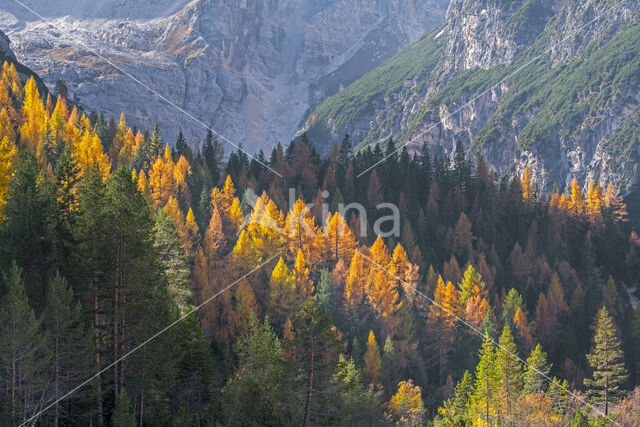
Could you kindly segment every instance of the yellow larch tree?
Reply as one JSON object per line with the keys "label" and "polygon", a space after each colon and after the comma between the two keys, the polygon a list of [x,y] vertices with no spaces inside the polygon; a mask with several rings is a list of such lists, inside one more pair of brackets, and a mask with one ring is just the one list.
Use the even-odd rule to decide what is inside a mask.
{"label": "yellow larch tree", "polygon": [[376,341],[375,334],[370,330],[368,337],[366,350],[363,359],[363,370],[370,384],[378,384],[381,376],[381,366],[382,362],[381,360],[380,349]]}
{"label": "yellow larch tree", "polygon": [[2,72],[0,75],[0,110],[5,109],[11,123],[11,127],[15,128],[19,127],[22,118],[20,112],[17,108],[20,103],[22,102],[24,94],[22,84],[13,63],[9,63],[5,61],[2,68]]}
{"label": "yellow larch tree", "polygon": [[296,293],[297,293],[299,302],[302,303],[312,296],[314,289],[313,283],[309,277],[309,269],[305,260],[304,253],[300,249],[297,254],[292,275],[295,282]]}
{"label": "yellow larch tree", "polygon": [[376,240],[369,250],[369,258],[377,265],[382,268],[386,268],[389,263],[390,259],[389,253],[387,248],[382,238],[379,235]]}
{"label": "yellow larch tree", "polygon": [[184,226],[186,237],[183,243],[185,249],[188,254],[194,254],[200,243],[200,239],[199,228],[195,220],[194,214],[191,208],[189,208],[186,217]]}
{"label": "yellow larch tree", "polygon": [[353,255],[346,280],[345,289],[345,301],[355,307],[359,306],[364,298],[366,286],[368,281],[366,276],[362,257],[358,249],[356,249]]}
{"label": "yellow larch tree", "polygon": [[283,258],[281,256],[278,262],[272,273],[270,281],[269,319],[274,325],[278,329],[282,328],[287,320],[295,310],[297,305],[297,301],[295,285],[295,281],[290,271],[286,265]]}
{"label": "yellow larch tree", "polygon": [[432,337],[432,345],[434,349],[433,356],[439,365],[441,372],[450,361],[449,354],[453,349],[457,316],[460,311],[460,304],[458,298],[458,294],[455,287],[451,282],[446,283],[439,274],[434,292],[433,302],[427,315],[427,325],[429,332]]}
{"label": "yellow larch tree", "polygon": [[16,138],[16,133],[6,108],[3,107],[0,112],[0,139],[6,136],[11,142],[14,142]]}
{"label": "yellow larch tree", "polygon": [[391,399],[388,406],[391,417],[397,422],[397,425],[405,425],[409,426],[422,425],[425,412],[424,404],[422,399],[421,388],[413,384],[412,380],[398,382],[398,389],[395,395]]}
{"label": "yellow larch tree", "polygon": [[215,187],[212,190],[210,195],[211,201],[211,209],[215,206],[218,208],[223,222],[223,227],[226,238],[230,241],[235,237],[243,220],[243,216],[238,198],[235,195],[235,187],[229,175],[227,175],[224,185],[222,189]]}
{"label": "yellow larch tree", "polygon": [[320,254],[321,234],[310,211],[304,201],[298,199],[292,208],[288,213],[284,225],[284,236],[289,259],[296,257],[298,252],[302,251],[305,257],[311,264],[315,264],[320,258]]}
{"label": "yellow larch tree", "polygon": [[72,147],[76,147],[80,143],[83,133],[78,126],[80,122],[80,117],[76,106],[74,106],[68,116],[66,126],[65,124],[64,139],[65,141],[71,144]]}
{"label": "yellow larch tree", "polygon": [[272,200],[264,193],[258,198],[250,215],[246,230],[251,241],[252,248],[260,259],[266,259],[283,250],[284,240],[282,229],[284,220],[282,214]]}
{"label": "yellow larch tree", "polygon": [[570,212],[575,216],[580,216],[584,215],[585,211],[585,205],[580,186],[576,178],[574,178],[571,184],[570,192],[569,207]]}
{"label": "yellow larch tree", "polygon": [[611,215],[614,221],[619,222],[624,222],[628,221],[628,215],[627,208],[620,193],[618,189],[615,188],[611,182],[607,186],[606,191],[604,195],[604,203]]}
{"label": "yellow larch tree", "polygon": [[395,247],[388,269],[391,274],[400,281],[404,294],[409,301],[413,301],[419,277],[419,268],[411,263],[410,263],[406,252],[403,246],[399,242]]}
{"label": "yellow larch tree", "polygon": [[332,262],[336,262],[341,259],[346,263],[350,261],[357,245],[352,232],[345,219],[339,212],[335,212],[333,215],[329,214],[327,218],[324,230],[323,249],[323,260],[327,263]]}
{"label": "yellow larch tree", "polygon": [[227,242],[223,230],[223,226],[221,217],[217,207],[214,206],[211,216],[210,221],[204,236],[204,249],[207,259],[211,261],[219,259],[224,253]]}
{"label": "yellow larch tree", "polygon": [[398,302],[398,296],[397,280],[390,275],[387,271],[376,266],[371,266],[373,272],[370,287],[368,291],[368,297],[372,307],[378,315],[388,320],[392,317],[400,306],[401,302]]}
{"label": "yellow larch tree", "polygon": [[528,203],[533,202],[534,194],[534,187],[532,181],[531,173],[528,165],[525,169],[522,182],[523,200]]}
{"label": "yellow larch tree", "polygon": [[56,147],[60,147],[64,139],[65,135],[65,129],[69,114],[66,103],[61,96],[58,96],[55,107],[49,121],[51,133],[51,137]]}
{"label": "yellow larch tree", "polygon": [[104,181],[108,177],[111,167],[108,156],[103,152],[103,148],[99,137],[88,130],[86,130],[77,144],[72,144],[73,152],[81,171],[81,176],[84,176],[95,164],[100,171]]}
{"label": "yellow larch tree", "polygon": [[157,208],[165,205],[170,196],[174,195],[176,191],[176,185],[173,172],[174,164],[167,144],[164,157],[156,159],[149,173],[148,181],[154,206]]}
{"label": "yellow larch tree", "polygon": [[179,234],[183,241],[186,232],[184,228],[185,219],[182,211],[180,208],[178,200],[174,197],[170,195],[169,199],[163,209],[165,211],[176,227]]}
{"label": "yellow larch tree", "polygon": [[369,250],[368,257],[364,258],[368,261],[369,279],[370,285],[367,290],[367,295],[370,303],[376,314],[384,318],[389,319],[399,307],[398,298],[397,279],[390,274],[388,270],[389,264],[391,259],[383,239],[379,236]]}
{"label": "yellow larch tree", "polygon": [[125,147],[128,129],[127,127],[124,113],[122,112],[113,138],[112,145],[110,149],[111,158],[116,159],[120,157],[121,151]]}
{"label": "yellow larch tree", "polygon": [[6,136],[5,136],[0,139],[0,224],[5,220],[4,212],[8,197],[9,184],[13,171],[13,166],[15,157],[17,150],[13,142]]}
{"label": "yellow larch tree", "polygon": [[452,332],[457,321],[456,315],[460,312],[460,304],[457,292],[454,285],[450,282],[445,285],[444,281],[441,276],[438,276],[437,284],[434,293],[434,303],[431,307],[429,318],[439,324],[441,328],[445,329]]}
{"label": "yellow larch tree", "polygon": [[41,139],[41,132],[46,123],[46,116],[45,109],[39,94],[35,80],[32,76],[27,82],[24,88],[24,94],[22,112],[22,125],[20,129],[20,143],[22,147],[35,151]]}
{"label": "yellow larch tree", "polygon": [[137,187],[140,192],[145,195],[145,199],[146,198],[149,203],[151,199],[151,197],[150,188],[148,183],[147,176],[144,170],[140,170],[137,180]]}
{"label": "yellow larch tree", "polygon": [[586,204],[587,214],[591,223],[594,224],[600,223],[602,219],[602,212],[601,210],[603,202],[603,198],[602,189],[600,185],[594,183],[591,179],[588,184],[588,188],[586,198]]}
{"label": "yellow larch tree", "polygon": [[174,171],[174,179],[176,182],[177,187],[185,191],[188,189],[186,181],[187,176],[191,174],[191,168],[186,158],[181,155],[178,160],[175,164]]}

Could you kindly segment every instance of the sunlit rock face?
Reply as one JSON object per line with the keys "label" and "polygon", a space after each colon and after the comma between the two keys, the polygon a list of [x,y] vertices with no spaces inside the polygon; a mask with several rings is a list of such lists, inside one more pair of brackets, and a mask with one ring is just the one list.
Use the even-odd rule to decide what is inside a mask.
{"label": "sunlit rock face", "polygon": [[117,118],[123,110],[129,124],[148,129],[159,122],[164,137],[172,143],[181,129],[192,146],[202,143],[206,125],[251,151],[268,150],[279,141],[287,143],[309,109],[421,37],[444,19],[448,0],[196,0],[191,2],[167,0],[114,0],[99,2],[84,0],[52,2],[43,0],[30,0],[26,5],[45,18],[47,23],[15,2],[4,2],[0,7],[0,29],[9,35],[12,49],[21,61],[36,71],[52,89],[59,78],[66,83],[71,94],[85,110],[97,110]]}

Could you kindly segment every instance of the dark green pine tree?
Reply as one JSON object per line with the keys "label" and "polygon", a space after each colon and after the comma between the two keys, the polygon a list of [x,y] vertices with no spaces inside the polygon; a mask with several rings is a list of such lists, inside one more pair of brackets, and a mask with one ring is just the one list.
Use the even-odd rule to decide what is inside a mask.
{"label": "dark green pine tree", "polygon": [[396,390],[401,374],[399,365],[391,338],[387,336],[383,349],[382,364],[382,382],[384,389],[386,401],[390,398]]}
{"label": "dark green pine tree", "polygon": [[202,156],[210,174],[211,180],[216,185],[220,179],[220,175],[224,169],[224,149],[217,139],[213,139],[212,131],[208,129],[205,141],[202,150]]}
{"label": "dark green pine tree", "polygon": [[335,389],[332,381],[342,346],[337,333],[327,314],[314,299],[308,299],[297,312],[293,322],[294,338],[294,370],[295,374],[294,387],[294,394],[296,398],[292,399],[294,422],[305,426],[323,424],[329,421],[328,416],[330,406],[335,400]]}
{"label": "dark green pine tree", "polygon": [[154,240],[153,245],[159,255],[167,281],[168,291],[172,296],[181,314],[185,314],[190,307],[192,294],[189,288],[190,272],[190,261],[184,250],[184,246],[180,243],[178,232],[174,223],[168,216],[164,210],[160,209],[156,213],[153,231]]}
{"label": "dark green pine tree", "polygon": [[174,351],[170,357],[174,360],[173,377],[170,383],[169,400],[175,409],[176,414],[173,423],[177,425],[204,425],[209,414],[212,395],[213,363],[209,344],[204,334],[199,320],[194,314],[190,314],[171,331],[170,342],[175,343],[172,347]]}
{"label": "dark green pine tree", "polygon": [[157,157],[163,155],[164,146],[164,142],[161,136],[158,123],[156,123],[153,130],[150,141],[149,152],[150,158],[152,162]]}
{"label": "dark green pine tree", "polygon": [[151,139],[147,136],[145,136],[143,143],[139,146],[135,156],[132,162],[132,166],[134,170],[141,171],[146,171],[150,169],[151,163]]}
{"label": "dark green pine tree", "polygon": [[442,414],[442,420],[447,425],[465,426],[470,424],[470,418],[467,410],[470,399],[474,389],[474,383],[472,375],[468,370],[464,372],[462,377],[456,386],[452,397],[447,400],[444,405],[444,410]]}
{"label": "dark green pine tree", "polygon": [[6,292],[0,302],[0,362],[0,382],[0,424],[16,426],[23,423],[33,425],[39,421],[39,411],[50,401],[47,392],[49,385],[47,368],[50,364],[50,353],[46,347],[47,335],[43,332],[40,322],[29,305],[21,270],[15,263],[3,277],[3,286]]}
{"label": "dark green pine tree", "polygon": [[605,416],[609,414],[609,405],[618,399],[620,392],[620,386],[626,382],[628,374],[624,364],[624,353],[612,319],[609,315],[607,309],[603,306],[597,313],[594,326],[594,332],[592,351],[586,356],[593,371],[593,379],[585,379],[585,384],[596,402],[603,404]]}
{"label": "dark green pine tree", "polygon": [[328,269],[324,268],[321,272],[319,281],[316,287],[316,296],[319,306],[325,310],[330,313],[333,313],[335,308],[335,298],[333,292],[333,288],[331,280],[331,275]]}
{"label": "dark green pine tree", "polygon": [[58,159],[55,170],[56,198],[56,204],[53,243],[54,260],[58,269],[67,277],[69,273],[68,268],[71,264],[70,260],[74,244],[73,237],[73,229],[75,225],[77,217],[77,189],[80,178],[80,168],[72,152],[69,144],[65,144],[64,150]]}
{"label": "dark green pine tree", "polygon": [[518,357],[518,351],[509,324],[505,323],[501,336],[500,336],[498,349],[496,351],[496,361],[497,369],[500,380],[500,400],[506,404],[507,412],[507,422],[509,422],[513,413],[512,402],[516,400],[522,389],[522,367]]}
{"label": "dark green pine tree", "polygon": [[[93,345],[93,373],[97,374],[103,368],[105,344],[101,338],[107,331],[108,325],[104,316],[105,304],[110,297],[108,283],[109,258],[104,255],[110,252],[109,234],[105,212],[104,184],[102,180],[102,175],[97,167],[92,167],[81,181],[78,190],[78,211],[77,224],[74,231],[74,240],[76,244],[73,254],[74,267],[73,282],[76,297],[80,299],[85,310],[86,316],[85,322],[91,325]],[[99,425],[103,422],[104,416],[102,405],[103,399],[102,375],[98,375],[93,381],[95,393],[95,407],[96,420]]]}
{"label": "dark green pine tree", "polygon": [[[51,423],[56,426],[74,421],[88,421],[79,417],[82,413],[79,409],[86,405],[91,388],[80,389],[64,401],[57,402],[85,379],[91,376],[93,354],[91,344],[92,335],[85,330],[82,317],[82,308],[79,302],[74,301],[72,289],[64,278],[57,273],[50,283],[44,320],[48,333],[46,345],[51,354],[50,372],[52,396],[54,404],[47,414]],[[72,412],[78,415],[73,416]]]}
{"label": "dark green pine tree", "polygon": [[548,380],[548,376],[552,366],[547,361],[547,354],[543,351],[542,346],[538,343],[525,362],[527,366],[523,378],[523,391],[527,394],[537,393],[545,390]]}
{"label": "dark green pine tree", "polygon": [[55,207],[55,187],[49,178],[48,174],[39,170],[38,164],[34,153],[30,151],[21,151],[18,156],[18,164],[9,185],[9,198],[5,211],[7,221],[0,230],[0,271],[7,271],[14,260],[22,270],[25,283],[41,284],[38,286],[27,286],[27,292],[29,301],[33,309],[39,313],[44,309],[47,291],[47,283],[51,274],[50,269],[52,264],[51,237]]}
{"label": "dark green pine tree", "polygon": [[289,399],[285,396],[286,368],[286,363],[280,343],[267,318],[261,324],[252,312],[244,332],[234,345],[234,349],[238,358],[238,367],[225,385],[223,391],[223,396],[225,404],[225,417],[227,425],[271,425],[286,424],[289,420],[288,411],[285,404]]}
{"label": "dark green pine tree", "polygon": [[338,186],[344,188],[345,175],[350,162],[351,162],[353,154],[353,150],[351,140],[349,134],[345,134],[342,140],[338,149],[338,153],[336,165],[336,179]]}
{"label": "dark green pine tree", "polygon": [[123,389],[119,395],[118,399],[116,402],[112,417],[112,423],[114,427],[135,427],[136,423],[135,416],[132,411],[132,407],[131,400],[127,392]]}
{"label": "dark green pine tree", "polygon": [[508,322],[510,326],[513,326],[513,320],[518,308],[523,308],[523,299],[522,297],[515,288],[511,288],[508,293],[503,304],[502,313],[502,323]]}
{"label": "dark green pine tree", "polygon": [[179,132],[176,142],[173,155],[173,158],[177,160],[180,156],[184,154],[187,148],[188,147],[185,139],[180,129]]}
{"label": "dark green pine tree", "polygon": [[120,357],[163,327],[171,317],[172,307],[160,261],[153,244],[152,220],[150,211],[143,194],[139,192],[131,178],[131,170],[121,167],[112,175],[105,188],[103,210],[107,249],[103,255],[107,260],[105,268],[105,279],[108,284],[109,295],[103,318],[110,332],[107,346],[109,359],[113,363],[111,374],[113,401],[117,402],[119,392],[125,385],[133,401],[145,399],[145,408],[151,408],[149,398],[163,399],[147,387],[154,373],[169,375],[158,366],[147,362],[161,359],[165,351],[162,347],[163,338],[156,340],[143,351],[119,361]]}
{"label": "dark green pine tree", "polygon": [[338,390],[335,406],[331,408],[332,418],[330,421],[333,424],[348,425],[383,425],[383,412],[381,403],[378,395],[372,390],[367,388],[363,380],[361,371],[357,369],[353,358],[347,359],[340,353],[338,360],[336,371],[333,381],[335,386]]}
{"label": "dark green pine tree", "polygon": [[485,422],[491,424],[493,415],[494,417],[498,404],[497,398],[499,391],[499,374],[496,364],[496,356],[493,343],[486,333],[479,354],[479,361],[476,367],[476,377],[472,399],[474,409],[477,415],[483,418]]}

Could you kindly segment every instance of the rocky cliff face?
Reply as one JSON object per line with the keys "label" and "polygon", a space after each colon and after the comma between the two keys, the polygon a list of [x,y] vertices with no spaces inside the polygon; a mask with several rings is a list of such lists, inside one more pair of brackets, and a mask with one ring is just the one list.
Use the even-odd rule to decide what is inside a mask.
{"label": "rocky cliff face", "polygon": [[[107,1],[93,7],[94,1],[62,2],[50,7],[40,0],[32,0],[28,5],[47,16],[48,24],[14,5],[0,5],[2,27],[9,35],[18,58],[39,73],[49,86],[61,78],[81,105],[117,117],[124,110],[128,123],[149,129],[157,121],[167,140],[174,141],[180,128],[193,145],[200,144],[205,134],[203,123],[250,150],[268,149],[278,141],[288,142],[307,110],[419,38],[443,19],[448,0],[196,0],[189,3],[163,0],[127,1]],[[181,113],[176,106],[187,111],[193,118]]]}
{"label": "rocky cliff face", "polygon": [[[530,166],[543,190],[550,191],[554,183],[564,188],[575,176],[583,182],[590,178],[616,182],[628,194],[640,183],[640,124],[634,118],[638,114],[640,78],[640,7],[637,1],[517,0],[453,0],[445,24],[414,45],[433,46],[424,50],[437,57],[432,61],[421,60],[429,66],[416,66],[414,72],[403,77],[403,83],[373,100],[360,95],[357,82],[341,93],[323,102],[312,114],[300,131],[308,131],[322,145],[344,133],[352,133],[361,148],[384,141],[393,136],[396,143],[408,143],[409,149],[418,150],[425,143],[437,155],[451,151],[457,140],[462,140],[474,152],[483,156],[497,173],[522,173],[525,166]],[[367,106],[354,106],[344,100],[361,99]],[[388,62],[401,62],[402,53]]]}

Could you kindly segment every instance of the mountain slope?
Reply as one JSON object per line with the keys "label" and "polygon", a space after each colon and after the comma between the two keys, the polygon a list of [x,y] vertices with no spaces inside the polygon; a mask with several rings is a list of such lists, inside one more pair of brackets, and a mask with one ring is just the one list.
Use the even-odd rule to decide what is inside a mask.
{"label": "mountain slope", "polygon": [[[288,141],[302,119],[305,111],[418,39],[443,20],[448,0],[386,0],[371,2],[356,0],[248,0],[228,2],[223,0],[178,2],[175,11],[167,0],[147,0],[140,2],[113,0],[103,2],[92,11],[88,2],[63,2],[48,10],[41,1],[32,0],[30,4],[48,17],[49,25],[13,5],[4,9],[1,22],[12,40],[17,57],[38,72],[50,86],[61,77],[84,108],[99,110],[116,117],[124,110],[129,124],[149,129],[158,121],[167,140],[174,141],[180,128],[193,146],[203,140],[206,131],[202,126],[126,76],[125,71],[202,122],[251,150],[267,149],[278,141]],[[120,71],[106,61],[116,64]]]}
{"label": "mountain slope", "polygon": [[[433,33],[363,78],[373,75],[403,58],[410,62],[404,67],[412,72],[405,77],[404,83],[374,97],[362,91],[360,81],[321,104],[310,116],[301,130],[310,132],[318,143],[326,145],[348,132],[362,148],[383,141],[392,136],[398,144],[408,143],[414,151],[426,143],[438,156],[451,151],[457,140],[461,140],[499,173],[522,172],[525,166],[530,166],[543,190],[549,191],[555,183],[564,189],[575,176],[584,183],[589,177],[619,183],[628,194],[639,181],[640,147],[637,130],[638,89],[640,85],[640,34],[638,2],[613,1],[473,0],[453,0],[442,31]],[[443,46],[420,55],[410,55],[411,50],[426,42]],[[358,111],[351,121],[343,119],[344,111]]]}

